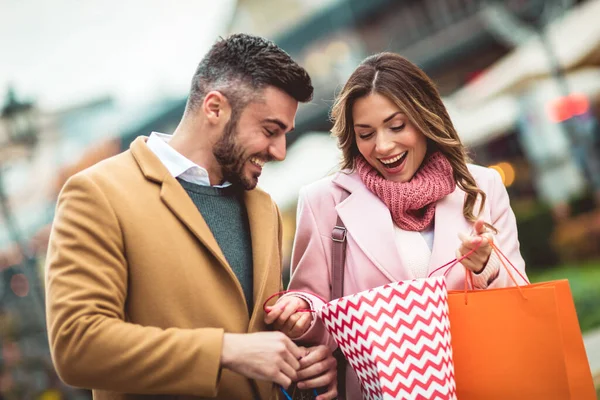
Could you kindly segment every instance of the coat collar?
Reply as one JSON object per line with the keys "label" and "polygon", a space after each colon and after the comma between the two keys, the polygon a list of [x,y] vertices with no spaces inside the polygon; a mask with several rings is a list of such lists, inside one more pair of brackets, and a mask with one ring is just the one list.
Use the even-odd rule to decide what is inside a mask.
{"label": "coat collar", "polygon": [[[347,199],[336,206],[338,214],[348,229],[349,234],[365,254],[382,273],[391,281],[414,279],[411,273],[403,263],[403,259],[399,253],[396,242],[395,227],[389,210],[382,201],[365,186],[357,172],[340,171],[331,181],[351,194]],[[462,210],[464,199],[464,192],[457,187],[454,192],[438,201],[435,214],[434,241],[428,269],[428,273],[445,264],[453,258],[455,250],[459,248],[460,242],[457,232],[462,231],[467,232],[472,227],[463,217]]]}
{"label": "coat collar", "polygon": [[[270,274],[278,275],[277,279],[281,283],[281,267],[282,259],[279,248],[274,248],[273,243],[277,243],[281,247],[281,241],[275,242],[274,238],[282,234],[278,212],[274,210],[275,206],[270,196],[259,188],[245,192],[244,198],[249,220],[253,257],[253,287],[254,305],[249,332],[254,332],[257,327],[263,326],[263,321],[256,319],[262,316],[262,308],[264,300],[272,293],[265,293],[266,284]],[[273,268],[277,264],[279,268]],[[278,254],[273,254],[274,250]]]}
{"label": "coat collar", "polygon": [[336,210],[348,230],[348,234],[356,243],[381,273],[391,281],[397,281],[411,279],[411,275],[403,265],[395,241],[394,225],[389,210],[382,201],[365,186],[356,172],[341,171],[333,178],[332,182],[350,193],[347,199],[336,206]]}
{"label": "coat collar", "polygon": [[[223,268],[225,268],[236,285],[238,294],[245,304],[243,291],[239,282],[207,224],[195,205],[183,188],[156,156],[146,145],[147,137],[137,137],[130,147],[133,156],[146,179],[161,185],[160,198],[165,205],[175,216],[211,253]],[[258,189],[245,192],[244,196],[249,222],[253,255],[253,288],[254,305],[253,316],[259,315],[265,288],[269,272],[273,264],[273,238],[278,234],[275,230],[277,225],[272,201],[269,195]],[[254,319],[250,323],[250,327],[261,322]]]}
{"label": "coat collar", "polygon": [[[456,188],[455,191],[437,202],[436,207],[434,221],[434,242],[429,264],[428,274],[455,258],[455,252],[459,249],[460,243],[458,232],[468,229],[468,225],[462,214],[462,210],[464,194],[460,189]],[[440,276],[445,270],[435,274]],[[463,225],[467,226],[466,229]]]}

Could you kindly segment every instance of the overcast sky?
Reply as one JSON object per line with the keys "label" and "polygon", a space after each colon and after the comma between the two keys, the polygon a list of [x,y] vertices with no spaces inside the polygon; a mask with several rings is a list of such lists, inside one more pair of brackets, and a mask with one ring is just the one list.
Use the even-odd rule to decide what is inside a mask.
{"label": "overcast sky", "polygon": [[166,95],[178,95],[185,94],[196,65],[204,53],[217,37],[225,33],[235,5],[234,0],[0,0],[0,93],[2,100],[10,81],[19,94],[35,100],[45,109],[57,109],[106,94],[114,94],[121,100],[135,103]]}

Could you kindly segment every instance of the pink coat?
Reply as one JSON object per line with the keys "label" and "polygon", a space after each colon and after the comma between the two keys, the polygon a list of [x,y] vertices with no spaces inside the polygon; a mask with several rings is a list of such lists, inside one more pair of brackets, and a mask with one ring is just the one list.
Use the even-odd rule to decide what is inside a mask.
{"label": "pink coat", "polygon": [[[292,273],[289,289],[306,291],[330,300],[332,233],[338,214],[347,228],[347,242],[344,284],[344,295],[353,294],[392,282],[416,278],[405,264],[405,257],[399,253],[395,242],[394,227],[389,210],[380,199],[366,188],[357,173],[338,172],[334,175],[318,181],[302,189],[299,197],[296,234],[292,257]],[[525,263],[520,253],[515,216],[510,206],[508,194],[497,172],[480,166],[469,165],[469,169],[479,186],[488,196],[481,216],[498,230],[494,242],[520,271],[525,275]],[[454,258],[460,243],[458,232],[471,233],[472,225],[463,215],[464,192],[458,188],[436,204],[434,240],[429,266],[429,273]],[[498,271],[497,277],[488,286],[487,281],[477,283],[478,287],[501,287],[513,285],[510,279],[500,264],[497,257],[492,254],[486,268]],[[321,323],[317,320],[299,341],[310,343],[327,343],[333,346],[332,342]],[[464,285],[464,268],[457,266],[447,276],[448,289],[462,289]],[[358,382],[353,372],[348,367],[347,388],[349,399],[360,398]],[[318,308],[324,303],[314,296],[307,296],[313,307]],[[351,194],[340,204],[343,188]],[[434,275],[442,275],[442,270]]]}

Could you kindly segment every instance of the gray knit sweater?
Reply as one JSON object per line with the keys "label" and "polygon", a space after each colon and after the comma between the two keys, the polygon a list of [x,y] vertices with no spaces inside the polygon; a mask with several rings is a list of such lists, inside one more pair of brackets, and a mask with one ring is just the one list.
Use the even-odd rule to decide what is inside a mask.
{"label": "gray knit sweater", "polygon": [[194,184],[178,179],[196,206],[209,227],[230,266],[241,284],[246,300],[249,312],[252,313],[253,303],[253,268],[251,238],[247,213],[243,199],[243,190],[232,186],[225,188],[219,188]]}

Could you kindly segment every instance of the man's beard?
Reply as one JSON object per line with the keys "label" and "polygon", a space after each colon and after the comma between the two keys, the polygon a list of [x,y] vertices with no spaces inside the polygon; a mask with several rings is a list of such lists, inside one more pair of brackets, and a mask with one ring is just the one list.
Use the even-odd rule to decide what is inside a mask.
{"label": "man's beard", "polygon": [[[258,174],[253,174],[254,176],[250,178],[244,176],[244,166],[250,157],[245,155],[244,149],[237,143],[236,139],[238,135],[237,126],[237,119],[231,119],[227,124],[224,129],[222,136],[214,146],[213,151],[214,156],[221,167],[223,175],[223,179],[235,185],[240,185],[246,190],[251,190],[256,187],[258,179]],[[268,162],[269,157],[259,157]]]}

